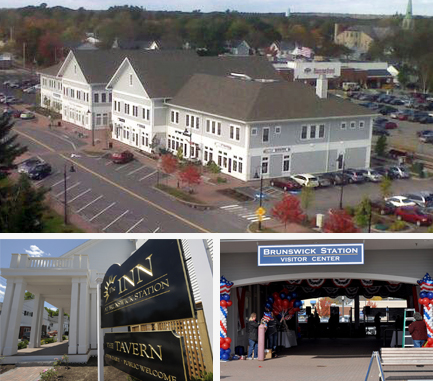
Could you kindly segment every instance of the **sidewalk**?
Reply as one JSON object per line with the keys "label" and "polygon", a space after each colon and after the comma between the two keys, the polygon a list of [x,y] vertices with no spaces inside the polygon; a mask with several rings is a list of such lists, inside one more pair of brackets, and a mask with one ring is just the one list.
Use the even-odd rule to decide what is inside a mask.
{"label": "sidewalk", "polygon": [[47,369],[51,367],[47,366],[31,366],[29,367],[17,367],[11,370],[0,376],[0,381],[35,381],[39,379],[40,373]]}

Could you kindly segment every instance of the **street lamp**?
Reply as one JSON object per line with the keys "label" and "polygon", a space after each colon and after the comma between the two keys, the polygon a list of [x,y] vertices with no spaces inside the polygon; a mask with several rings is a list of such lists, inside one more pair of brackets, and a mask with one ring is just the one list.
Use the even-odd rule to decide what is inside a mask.
{"label": "street lamp", "polygon": [[343,323],[344,321],[344,306],[345,296],[342,296],[342,311]]}
{"label": "street lamp", "polygon": [[191,151],[192,145],[192,127],[189,131],[187,130],[189,129],[185,128],[184,132],[181,134],[187,137],[189,137],[189,158],[192,159]]}
{"label": "street lamp", "polygon": [[87,113],[88,117],[89,115],[89,119],[91,127],[91,134],[92,146],[95,146],[94,131],[94,124],[92,119],[93,119],[91,114],[92,114],[90,110],[88,108]]}
{"label": "street lamp", "polygon": [[[67,179],[66,162],[64,165],[64,224],[67,225]],[[75,169],[72,163],[69,171],[72,173],[77,171]]]}
{"label": "street lamp", "polygon": [[341,178],[340,191],[340,195],[339,208],[342,209],[343,209],[343,196],[344,182],[344,178],[345,162],[343,154],[340,154],[337,159],[336,161],[338,162],[338,166],[341,167]]}
{"label": "street lamp", "polygon": [[[262,203],[263,193],[262,194],[263,188],[263,168],[261,168],[260,172],[260,188],[259,201],[259,205],[260,209],[262,207]],[[261,216],[259,216],[258,227],[259,232],[261,229]],[[256,171],[254,177],[256,179],[258,179],[259,177],[257,170],[257,168],[260,168],[260,166],[256,168]]]}

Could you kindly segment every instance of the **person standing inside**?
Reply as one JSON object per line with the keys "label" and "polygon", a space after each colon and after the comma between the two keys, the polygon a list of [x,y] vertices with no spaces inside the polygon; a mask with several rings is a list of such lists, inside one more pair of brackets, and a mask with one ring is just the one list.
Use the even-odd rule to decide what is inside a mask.
{"label": "person standing inside", "polygon": [[255,359],[258,359],[258,330],[259,324],[256,320],[257,316],[256,313],[252,312],[248,322],[247,323],[247,329],[249,345],[248,354],[247,360],[253,360],[253,351],[254,353]]}
{"label": "person standing inside", "polygon": [[271,349],[272,353],[272,357],[277,357],[276,348],[277,350],[277,325],[278,323],[272,311],[271,314],[271,319],[268,321],[267,326],[267,334],[269,342],[269,349]]}
{"label": "person standing inside", "polygon": [[427,328],[424,320],[419,312],[415,312],[414,317],[415,321],[410,324],[408,328],[413,340],[414,344],[414,348],[421,348],[422,346],[428,338],[427,333]]}

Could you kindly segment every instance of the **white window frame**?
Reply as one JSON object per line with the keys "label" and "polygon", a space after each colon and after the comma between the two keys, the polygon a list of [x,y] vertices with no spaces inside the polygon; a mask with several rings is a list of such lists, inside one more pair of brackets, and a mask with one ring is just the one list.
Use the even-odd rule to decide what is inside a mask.
{"label": "white window frame", "polygon": [[[308,140],[309,133],[309,129],[308,125],[302,125],[301,128],[301,135],[300,139],[303,140]],[[303,134],[305,128],[305,137],[303,137]]]}
{"label": "white window frame", "polygon": [[252,127],[251,130],[251,136],[257,136],[258,129],[256,128],[258,127]]}
{"label": "white window frame", "polygon": [[[309,125],[309,139],[318,139],[316,138],[317,130],[317,125],[313,124],[314,125]],[[311,134],[313,134],[313,130],[314,132],[314,136]],[[314,126],[314,129],[313,128]]]}
{"label": "white window frame", "polygon": [[[261,159],[261,173],[265,175],[268,175],[269,173],[269,164],[270,166],[269,156],[263,156]],[[266,172],[264,171],[263,170],[263,164],[266,164]]]}
{"label": "white window frame", "polygon": [[359,121],[359,127],[360,129],[364,129],[365,127],[365,122],[363,121]]}
{"label": "white window frame", "polygon": [[[283,153],[282,170],[283,173],[288,173],[290,172],[291,160],[291,154],[284,155]],[[288,159],[289,165],[287,170],[284,170],[285,159]]]}
{"label": "white window frame", "polygon": [[340,128],[343,130],[347,130],[347,122],[345,121],[343,122],[341,122]]}
{"label": "white window frame", "polygon": [[214,119],[207,118],[206,121],[206,128],[205,126],[206,133],[213,134],[211,135],[221,136],[222,127],[221,122],[218,121]]}
{"label": "white window frame", "polygon": [[[325,136],[325,128],[326,128],[325,124],[320,124],[319,126],[318,137],[319,139],[323,139]],[[321,137],[321,132],[323,132],[322,135]]]}
{"label": "white window frame", "polygon": [[356,121],[351,121],[350,124],[350,129],[355,129],[356,127]]}
{"label": "white window frame", "polygon": [[[262,143],[269,143],[270,141],[270,128],[268,127],[263,127],[262,132]],[[268,140],[266,141],[264,140],[265,134],[265,130],[267,130],[268,131],[267,136],[268,136]]]}
{"label": "white window frame", "polygon": [[277,135],[281,134],[281,126],[275,126],[275,134],[277,134]]}
{"label": "white window frame", "polygon": [[171,110],[171,122],[175,124],[179,124],[179,111]]}

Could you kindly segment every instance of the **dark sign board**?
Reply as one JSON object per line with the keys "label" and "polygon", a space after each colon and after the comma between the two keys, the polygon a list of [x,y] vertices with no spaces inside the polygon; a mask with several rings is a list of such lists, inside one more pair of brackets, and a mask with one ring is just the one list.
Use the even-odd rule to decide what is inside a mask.
{"label": "dark sign board", "polygon": [[104,338],[105,360],[108,364],[142,381],[159,379],[169,381],[187,381],[185,349],[183,339],[173,331],[151,331],[149,332],[111,333],[106,333]]}
{"label": "dark sign board", "polygon": [[121,265],[115,264],[110,267],[106,273],[101,288],[101,327],[105,328],[183,319],[195,317],[194,305],[190,289],[189,280],[185,267],[180,240],[150,240],[145,243]]}

